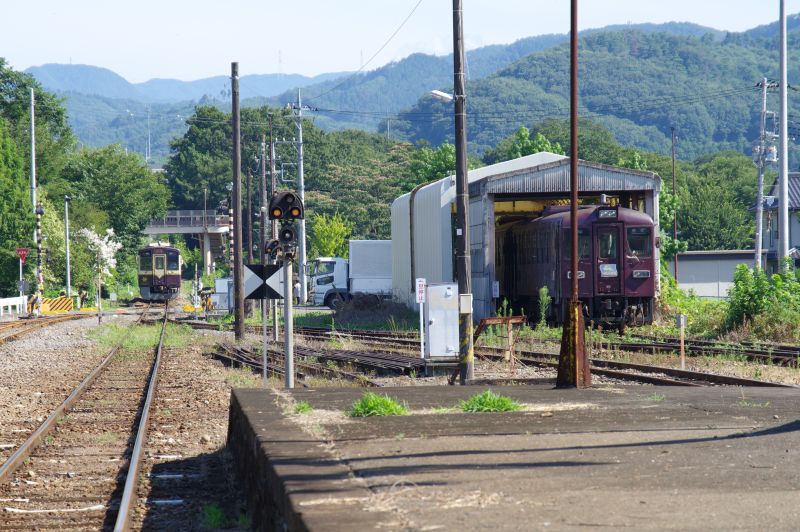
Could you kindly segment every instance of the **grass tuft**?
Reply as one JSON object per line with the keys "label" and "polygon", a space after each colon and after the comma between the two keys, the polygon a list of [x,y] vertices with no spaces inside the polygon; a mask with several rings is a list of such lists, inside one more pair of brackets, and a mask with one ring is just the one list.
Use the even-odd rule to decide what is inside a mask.
{"label": "grass tuft", "polygon": [[295,414],[303,414],[310,413],[314,408],[306,401],[300,401],[295,404],[294,409]]}
{"label": "grass tuft", "polygon": [[201,527],[204,529],[216,530],[225,527],[227,523],[223,510],[217,504],[207,504],[202,507]]}
{"label": "grass tuft", "polygon": [[379,395],[372,392],[365,392],[360,399],[353,403],[351,409],[347,411],[347,415],[354,417],[389,416],[408,415],[408,410],[407,406],[399,403],[395,400],[386,395]]}
{"label": "grass tuft", "polygon": [[520,410],[522,405],[508,397],[499,395],[494,393],[489,389],[482,393],[474,395],[465,401],[460,401],[459,408],[465,412],[507,412]]}
{"label": "grass tuft", "polygon": [[654,393],[647,397],[648,400],[656,402],[660,402],[664,401],[665,397],[663,394],[655,393]]}

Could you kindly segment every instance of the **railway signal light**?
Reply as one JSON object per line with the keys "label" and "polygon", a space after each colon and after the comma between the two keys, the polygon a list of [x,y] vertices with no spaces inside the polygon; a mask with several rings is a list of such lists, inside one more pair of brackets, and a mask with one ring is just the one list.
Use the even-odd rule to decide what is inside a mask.
{"label": "railway signal light", "polygon": [[294,228],[288,225],[284,225],[281,229],[279,233],[279,240],[281,244],[286,245],[290,245],[294,243],[296,238],[296,234]]}
{"label": "railway signal light", "polygon": [[304,207],[299,195],[294,192],[279,192],[272,197],[269,206],[269,220],[296,220],[304,218]]}

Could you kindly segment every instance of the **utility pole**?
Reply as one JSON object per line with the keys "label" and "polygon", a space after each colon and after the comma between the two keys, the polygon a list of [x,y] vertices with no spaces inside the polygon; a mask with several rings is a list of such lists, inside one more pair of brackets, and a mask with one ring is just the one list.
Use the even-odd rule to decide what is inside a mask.
{"label": "utility pole", "polygon": [[578,194],[579,178],[578,153],[578,0],[571,0],[570,63],[570,128],[571,140],[570,169],[571,191],[570,218],[571,240],[571,298],[565,310],[564,322],[558,368],[556,386],[560,388],[576,387],[583,388],[591,385],[591,376],[585,348],[583,310],[579,297],[579,283],[578,266],[579,262],[578,227]]}
{"label": "utility pole", "polygon": [[[672,191],[673,201],[676,201],[676,183],[675,160],[675,146],[676,142],[675,132],[675,128],[671,126],[672,152],[671,154],[672,158]],[[677,244],[677,208],[673,214],[673,241]],[[677,284],[678,278],[678,255],[677,248],[674,257],[674,276]]]}
{"label": "utility pole", "polygon": [[66,283],[67,297],[71,299],[71,280],[70,257],[70,251],[69,244],[70,246],[69,229],[69,204],[71,200],[70,196],[66,195],[64,196],[65,214],[65,243],[66,265]]}
{"label": "utility pole", "polygon": [[[32,210],[36,211],[37,205],[37,195],[36,164],[35,139],[35,95],[34,90],[32,87],[30,90],[30,182],[31,192]],[[34,231],[34,242],[36,241],[37,235],[36,231]]]}
{"label": "utility pole", "polygon": [[464,385],[474,377],[473,325],[472,319],[471,263],[469,229],[469,196],[467,166],[466,97],[464,66],[463,13],[462,0],[453,0],[454,85],[455,141],[456,163],[456,264],[459,299],[459,354],[460,384]]}
{"label": "utility pole", "polygon": [[757,191],[756,214],[755,244],[754,263],[755,268],[762,268],[763,226],[763,189],[764,169],[767,157],[766,126],[766,115],[767,89],[769,85],[767,78],[763,78],[761,82],[761,101],[760,132],[758,144],[754,150],[754,158],[758,168]]}
{"label": "utility pole", "polygon": [[[303,150],[302,105],[300,89],[298,89],[298,98],[295,110],[296,125],[298,132],[298,160],[297,164],[298,168],[298,192],[301,202],[305,205],[304,188],[304,171]],[[299,303],[304,304],[307,300],[306,258],[306,240],[305,219],[299,220],[298,249],[299,260],[298,271],[299,281],[301,285],[299,299]]]}
{"label": "utility pole", "polygon": [[[270,112],[269,117],[269,153],[270,175],[270,196],[275,196],[277,189],[277,178],[275,172],[275,146],[273,134],[273,116]],[[272,314],[272,321],[273,325],[272,332],[272,338],[274,342],[278,343],[278,300],[271,300]],[[271,238],[274,239],[278,236],[277,220],[272,220],[271,225]]]}
{"label": "utility pole", "polygon": [[242,222],[241,163],[241,146],[238,62],[231,62],[232,111],[232,129],[233,143],[232,164],[233,176],[234,248],[234,266],[233,270],[234,278],[235,336],[237,341],[243,340],[245,335],[245,322],[243,280],[242,241]]}
{"label": "utility pole", "polygon": [[252,264],[254,259],[253,256],[253,215],[252,186],[252,173],[248,168],[247,181],[247,207],[246,211],[247,215],[247,237],[246,241],[247,245],[247,249],[248,263]]}
{"label": "utility pole", "polygon": [[790,238],[789,232],[788,187],[788,127],[787,94],[788,87],[787,72],[787,31],[785,5],[785,0],[780,0],[780,108],[779,129],[780,147],[779,162],[780,166],[779,175],[779,248],[778,253],[779,263],[778,267],[781,271],[784,266],[783,261],[789,256]]}
{"label": "utility pole", "polygon": [[[260,243],[260,263],[262,266],[267,264],[266,249],[266,233],[267,207],[268,203],[266,199],[266,136],[262,134],[262,139],[260,147],[260,207],[259,211],[260,215],[260,222],[259,226],[260,232],[259,245]],[[267,318],[268,314],[267,309],[268,299],[261,299],[261,306],[262,332],[262,378],[264,386],[267,387],[267,361],[268,347]]]}

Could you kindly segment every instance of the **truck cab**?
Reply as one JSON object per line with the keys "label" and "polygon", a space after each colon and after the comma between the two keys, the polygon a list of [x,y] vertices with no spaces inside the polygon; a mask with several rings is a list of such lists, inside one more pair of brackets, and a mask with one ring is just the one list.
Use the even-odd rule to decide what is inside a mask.
{"label": "truck cab", "polygon": [[310,286],[313,297],[313,304],[319,306],[323,305],[333,309],[343,300],[348,300],[348,260],[338,257],[319,257],[311,264],[310,277]]}

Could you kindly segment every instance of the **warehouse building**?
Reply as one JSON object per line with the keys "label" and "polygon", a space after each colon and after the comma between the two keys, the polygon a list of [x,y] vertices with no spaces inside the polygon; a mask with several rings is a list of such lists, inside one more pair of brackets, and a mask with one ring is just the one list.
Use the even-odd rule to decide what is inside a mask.
{"label": "warehouse building", "polygon": [[[512,218],[540,216],[546,206],[569,203],[570,166],[568,157],[543,152],[469,171],[468,175],[470,204],[470,243],[472,267],[473,308],[475,320],[494,315],[498,303],[501,280],[495,267],[496,261],[495,234],[496,226]],[[411,306],[415,304],[415,278],[425,278],[428,283],[455,282],[455,177],[451,176],[419,187],[393,201],[391,212],[393,267],[393,297]],[[598,203],[604,193],[610,203],[644,211],[652,217],[658,227],[658,202],[661,178],[655,173],[615,167],[579,160],[579,195],[582,203]]]}

